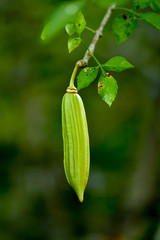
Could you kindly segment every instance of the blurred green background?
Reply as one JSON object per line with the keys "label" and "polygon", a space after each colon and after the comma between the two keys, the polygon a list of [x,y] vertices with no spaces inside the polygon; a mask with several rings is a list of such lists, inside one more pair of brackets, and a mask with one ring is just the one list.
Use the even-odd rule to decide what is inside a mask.
{"label": "blurred green background", "polygon": [[[67,48],[67,42],[68,36],[64,30],[51,41],[46,43],[40,40],[40,35],[46,20],[61,1],[44,0],[0,0],[0,7],[0,240],[7,240],[107,240],[160,240],[160,169],[159,165],[160,155],[160,32],[146,23],[139,22],[136,32],[125,42],[120,45],[116,45],[116,40],[111,28],[112,20],[119,12],[114,13],[105,28],[103,37],[97,44],[95,54],[101,63],[115,56],[123,56],[136,67],[132,70],[112,74],[118,82],[119,90],[116,99],[110,109],[97,93],[97,81],[79,93],[84,101],[89,128],[91,153],[91,167],[89,181],[85,193],[85,199],[83,203],[79,203],[75,194],[66,181],[63,166],[63,152],[61,122],[61,101],[69,82],[70,77],[76,61],[83,57],[85,50],[82,45],[69,55]],[[91,3],[83,10],[88,26],[97,29],[106,9]],[[85,31],[83,36],[89,45],[93,34]],[[94,61],[90,60],[90,66],[96,65]]]}

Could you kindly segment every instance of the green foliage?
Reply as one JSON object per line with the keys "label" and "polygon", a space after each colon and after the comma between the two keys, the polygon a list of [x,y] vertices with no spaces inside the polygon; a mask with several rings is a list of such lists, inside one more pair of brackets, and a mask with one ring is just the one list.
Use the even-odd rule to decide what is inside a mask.
{"label": "green foliage", "polygon": [[134,0],[133,3],[133,10],[138,10],[143,9],[150,5],[150,3],[153,1],[151,0]]}
{"label": "green foliage", "polygon": [[72,35],[76,32],[76,34],[77,32],[80,36],[81,34],[85,28],[86,26],[86,22],[83,15],[81,11],[79,11],[72,19],[72,21],[65,26],[67,27],[65,27],[68,34],[69,35],[71,36]]}
{"label": "green foliage", "polygon": [[82,8],[83,4],[83,2],[81,1],[72,1],[74,2],[70,2],[59,7],[58,7],[51,17],[49,21],[45,26],[42,32],[41,37],[42,40],[45,40],[52,37],[56,34],[65,26],[67,22],[69,22],[76,13]]}
{"label": "green foliage", "polygon": [[69,36],[71,36],[75,33],[77,33],[79,37],[70,37],[68,40],[68,47],[69,53],[79,46],[80,42],[81,44],[81,40],[80,36],[83,31],[86,27],[86,22],[84,17],[81,11],[80,11],[76,14],[75,14],[70,23],[68,23],[65,27],[66,30]]}
{"label": "green foliage", "polygon": [[74,21],[76,32],[80,35],[82,33],[86,26],[86,22],[84,17],[81,11],[79,11],[75,16],[75,21]]}
{"label": "green foliage", "polygon": [[135,31],[137,24],[137,20],[135,16],[131,13],[127,13],[127,14],[120,15],[118,16],[114,19],[112,27],[117,39],[117,43],[119,44],[127,40],[130,35]]}
{"label": "green foliage", "polygon": [[160,30],[160,15],[156,13],[152,12],[148,12],[146,13],[140,13],[138,14],[141,20],[142,20],[150,24],[159,30]]}
{"label": "green foliage", "polygon": [[98,73],[98,69],[100,68],[97,67],[87,67],[82,70],[81,71],[78,76],[77,79],[77,86],[78,90],[82,89],[90,85],[96,78]]}
{"label": "green foliage", "polygon": [[149,6],[151,6],[153,10],[158,11],[160,11],[160,0],[152,0],[151,5]]}
{"label": "green foliage", "polygon": [[68,23],[65,27],[66,31],[69,36],[72,36],[76,31],[74,23]]}
{"label": "green foliage", "polygon": [[112,58],[111,59],[102,65],[105,70],[110,71],[114,71],[119,72],[123,71],[127,69],[133,68],[134,66],[127,61],[124,57],[117,56]]}
{"label": "green foliage", "polygon": [[[111,6],[111,4],[116,4],[115,9],[127,11],[127,13],[123,13],[115,18],[112,25],[113,31],[116,36],[118,45],[119,44],[127,40],[130,35],[135,31],[137,24],[137,19],[142,20],[150,24],[160,30],[160,15],[153,12],[141,13],[133,10],[138,10],[144,9],[145,7],[150,6],[155,10],[160,10],[160,5],[159,0],[133,0],[133,9],[129,9],[117,7],[128,3],[128,0],[107,0],[100,0],[95,3],[99,5],[106,8]],[[82,33],[86,27],[86,21],[80,9],[81,9],[85,1],[76,1],[65,4],[57,9],[52,16],[50,21],[45,27],[42,33],[41,37],[43,40],[52,36],[56,34],[61,28],[65,26],[66,31],[69,36],[68,43],[68,49],[70,53],[79,46],[81,42],[88,49],[87,45],[81,37]],[[99,80],[98,87],[98,92],[104,101],[105,101],[110,107],[116,96],[118,88],[116,80],[109,74],[105,74],[105,70],[108,71],[113,71],[120,72],[129,69],[133,68],[134,66],[128,62],[125,58],[118,56],[112,58],[105,63],[101,65],[96,57],[92,55],[94,59],[99,65],[96,67],[87,67],[82,70],[79,74],[77,78],[77,85],[78,91],[88,86],[96,79],[98,72],[99,66],[102,71],[101,76]],[[92,31],[92,29],[88,28],[89,29]]]}
{"label": "green foliage", "polygon": [[80,45],[81,41],[80,37],[70,37],[68,40],[68,47],[69,53],[70,53],[76,48]]}
{"label": "green foliage", "polygon": [[109,74],[104,75],[102,74],[99,80],[98,85],[98,92],[99,94],[106,103],[110,106],[112,105],[112,103],[114,100],[117,94],[118,88],[117,81]]}

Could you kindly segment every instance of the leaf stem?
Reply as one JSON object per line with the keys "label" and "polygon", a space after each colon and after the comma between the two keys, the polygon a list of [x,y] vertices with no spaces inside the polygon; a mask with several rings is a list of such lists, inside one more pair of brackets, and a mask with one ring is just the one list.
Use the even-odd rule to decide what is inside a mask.
{"label": "leaf stem", "polygon": [[105,72],[102,66],[98,60],[94,55],[94,54],[90,52],[89,48],[82,38],[81,39],[81,40],[83,44],[88,51],[91,57],[93,57],[93,58],[101,69],[104,74]]}
{"label": "leaf stem", "polygon": [[120,7],[114,7],[113,10],[121,10],[129,12],[136,16],[137,16],[137,13],[131,9]]}
{"label": "leaf stem", "polygon": [[86,26],[85,28],[95,34],[97,32],[91,28]]}
{"label": "leaf stem", "polygon": [[121,7],[114,7],[113,10],[122,10],[132,12],[132,10],[130,9],[125,8]]}

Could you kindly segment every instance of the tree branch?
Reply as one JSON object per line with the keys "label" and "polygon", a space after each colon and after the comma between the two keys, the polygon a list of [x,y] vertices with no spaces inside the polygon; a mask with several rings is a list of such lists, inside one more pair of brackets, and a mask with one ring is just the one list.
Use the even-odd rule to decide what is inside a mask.
{"label": "tree branch", "polygon": [[86,67],[88,64],[90,58],[93,57],[95,58],[93,54],[97,43],[100,37],[102,37],[103,30],[109,19],[111,15],[112,11],[112,10],[116,5],[117,4],[112,4],[108,9],[99,27],[96,32],[88,49],[85,53],[85,54],[82,60],[77,61],[71,77],[70,84],[67,90],[67,91],[71,91],[71,90],[76,92],[77,91],[74,85],[74,82],[78,68],[81,67]]}
{"label": "tree branch", "polygon": [[97,30],[89,47],[89,50],[87,50],[82,60],[78,61],[80,67],[86,67],[88,64],[89,59],[90,59],[93,54],[97,43],[99,39],[99,38],[103,36],[103,30],[109,19],[111,15],[112,11],[112,10],[116,5],[117,4],[112,4],[108,9],[101,23],[100,24],[99,28]]}

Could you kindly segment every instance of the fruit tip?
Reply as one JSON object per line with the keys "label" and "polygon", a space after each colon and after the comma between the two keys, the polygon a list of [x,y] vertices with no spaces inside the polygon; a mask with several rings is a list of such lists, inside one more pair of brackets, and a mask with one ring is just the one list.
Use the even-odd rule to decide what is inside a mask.
{"label": "fruit tip", "polygon": [[78,200],[82,203],[84,200],[85,199],[80,199]]}
{"label": "fruit tip", "polygon": [[77,195],[80,202],[82,203],[84,200],[84,193],[82,192],[83,193],[78,193]]}

